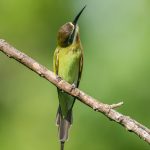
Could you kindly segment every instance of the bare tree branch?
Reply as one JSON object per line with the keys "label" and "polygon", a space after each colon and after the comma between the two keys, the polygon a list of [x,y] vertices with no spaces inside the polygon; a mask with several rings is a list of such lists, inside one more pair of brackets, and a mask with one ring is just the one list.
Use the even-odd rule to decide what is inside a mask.
{"label": "bare tree branch", "polygon": [[113,109],[114,108],[121,106],[123,103],[121,102],[117,104],[114,104],[110,105],[102,103],[90,96],[85,93],[77,88],[74,89],[70,84],[58,77],[51,71],[37,62],[36,61],[25,54],[19,51],[6,42],[4,40],[0,39],[0,51],[1,51],[9,57],[14,59],[21,63],[30,69],[56,86],[66,92],[80,100],[83,103],[95,110],[102,113],[110,119],[123,126],[129,131],[133,132],[134,133],[145,141],[150,144],[150,129],[139,123],[135,120],[131,118],[120,113]]}

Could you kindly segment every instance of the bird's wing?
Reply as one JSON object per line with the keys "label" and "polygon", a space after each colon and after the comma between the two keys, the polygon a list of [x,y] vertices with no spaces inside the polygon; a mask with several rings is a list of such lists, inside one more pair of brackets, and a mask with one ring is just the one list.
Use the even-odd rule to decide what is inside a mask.
{"label": "bird's wing", "polygon": [[83,67],[83,52],[82,52],[79,62],[79,71],[78,75],[77,88],[79,85],[82,73]]}
{"label": "bird's wing", "polygon": [[[82,51],[81,56],[79,62],[79,67],[78,78],[76,87],[78,88],[80,81],[82,73],[83,67],[83,53]],[[75,98],[74,98],[71,108],[71,110],[75,102]]]}
{"label": "bird's wing", "polygon": [[57,47],[54,53],[53,62],[53,71],[56,72],[54,73],[58,75],[59,63],[59,49]]}

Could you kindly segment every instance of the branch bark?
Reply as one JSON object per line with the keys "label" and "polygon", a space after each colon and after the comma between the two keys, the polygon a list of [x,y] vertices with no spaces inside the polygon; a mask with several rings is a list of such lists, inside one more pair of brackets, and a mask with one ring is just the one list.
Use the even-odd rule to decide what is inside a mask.
{"label": "branch bark", "polygon": [[23,53],[18,50],[6,42],[5,40],[1,39],[0,40],[0,50],[10,58],[12,58],[16,60],[24,65],[28,68],[30,69],[53,84],[54,85],[66,92],[75,97],[83,103],[90,107],[94,110],[102,113],[107,117],[112,120],[126,128],[127,130],[132,132],[136,134],[137,136],[141,138],[145,141],[150,144],[150,129],[149,129],[135,120],[128,116],[122,114],[113,109],[120,106],[124,103],[121,102],[117,104],[113,104],[111,105],[105,104],[95,99],[77,88],[73,89],[71,85],[59,77],[58,77],[51,71],[46,68],[30,57]]}

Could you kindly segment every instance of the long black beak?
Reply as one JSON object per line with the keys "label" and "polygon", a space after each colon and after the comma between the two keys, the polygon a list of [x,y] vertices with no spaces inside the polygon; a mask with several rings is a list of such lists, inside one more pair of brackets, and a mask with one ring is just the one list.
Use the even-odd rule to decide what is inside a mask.
{"label": "long black beak", "polygon": [[77,22],[79,18],[86,6],[87,5],[85,5],[75,18],[73,22],[72,22],[74,26],[74,29],[72,33],[67,40],[68,44],[72,43],[74,39],[76,28]]}
{"label": "long black beak", "polygon": [[76,26],[78,20],[83,11],[86,7],[86,5],[85,5],[75,18],[72,23],[74,23],[72,24]]}

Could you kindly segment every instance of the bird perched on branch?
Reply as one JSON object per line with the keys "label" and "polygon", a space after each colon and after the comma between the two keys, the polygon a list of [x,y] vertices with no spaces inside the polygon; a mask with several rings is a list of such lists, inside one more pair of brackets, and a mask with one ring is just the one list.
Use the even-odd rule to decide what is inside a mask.
{"label": "bird perched on branch", "polygon": [[[57,45],[56,49],[54,53],[53,63],[53,67],[55,74],[71,84],[72,84],[72,88],[75,88],[79,86],[79,84],[81,77],[83,65],[83,50],[82,45],[80,39],[79,31],[79,27],[77,24],[79,18],[86,6],[84,6],[80,12],[78,14],[73,21],[74,22],[69,22],[60,27],[58,34],[57,41]],[[58,127],[58,131],[61,148],[59,149],[63,150],[65,141],[68,139],[68,131],[72,122],[72,110],[75,100],[76,99],[72,96],[57,88],[58,92],[59,105],[56,118],[56,124]]]}

